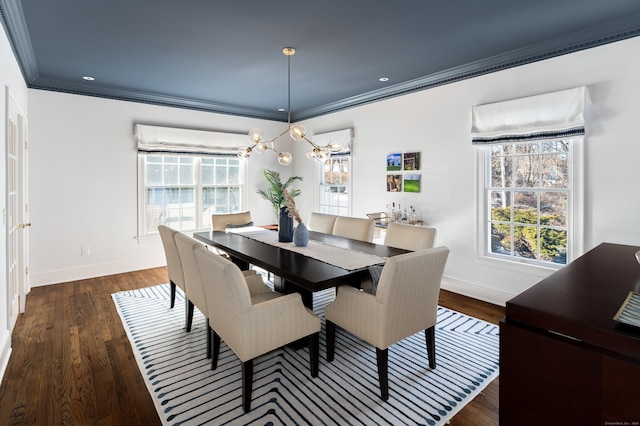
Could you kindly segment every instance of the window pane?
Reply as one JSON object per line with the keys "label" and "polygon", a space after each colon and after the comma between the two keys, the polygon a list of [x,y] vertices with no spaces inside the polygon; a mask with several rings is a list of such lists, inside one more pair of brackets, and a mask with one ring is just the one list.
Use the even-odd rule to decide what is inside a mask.
{"label": "window pane", "polygon": [[538,228],[534,226],[514,226],[514,235],[513,239],[514,255],[517,257],[521,257],[531,259],[537,259],[538,245],[537,230]]}
{"label": "window pane", "polygon": [[491,253],[497,254],[510,255],[511,253],[511,224],[504,224],[492,223],[490,228],[490,245]]}
{"label": "window pane", "polygon": [[173,165],[165,164],[164,169],[164,174],[163,172],[164,178],[164,185],[179,185],[179,165]]}
{"label": "window pane", "polygon": [[201,167],[201,181],[203,185],[210,185],[214,184],[214,168],[212,164],[205,164],[203,163]]}
{"label": "window pane", "polygon": [[227,177],[227,170],[225,167],[221,166],[217,166],[215,170],[215,184],[220,185],[229,183]]}
{"label": "window pane", "polygon": [[565,230],[552,229],[548,228],[541,228],[541,239],[540,260],[560,264],[567,264],[567,231]]}
{"label": "window pane", "polygon": [[515,161],[516,175],[516,181],[515,183],[517,187],[522,187],[533,188],[539,186],[539,168],[538,155],[523,155],[514,157]]}
{"label": "window pane", "polygon": [[195,181],[194,176],[193,158],[189,157],[190,158],[185,158],[181,159],[180,170],[180,185],[193,185]]}
{"label": "window pane", "polygon": [[490,202],[491,208],[491,215],[490,213],[491,220],[511,222],[511,191],[491,191],[490,194],[491,198]]}
{"label": "window pane", "polygon": [[151,186],[152,185],[162,185],[162,168],[163,168],[162,164],[147,164],[147,185]]}
{"label": "window pane", "polygon": [[526,192],[514,191],[514,215],[513,219],[515,223],[537,224],[538,208],[537,193],[533,192]]}
{"label": "window pane", "polygon": [[540,192],[540,221],[541,225],[567,227],[568,194],[565,192]]}
{"label": "window pane", "polygon": [[512,157],[498,156],[492,156],[491,161],[491,186],[494,187],[504,187],[504,188],[512,186]]}

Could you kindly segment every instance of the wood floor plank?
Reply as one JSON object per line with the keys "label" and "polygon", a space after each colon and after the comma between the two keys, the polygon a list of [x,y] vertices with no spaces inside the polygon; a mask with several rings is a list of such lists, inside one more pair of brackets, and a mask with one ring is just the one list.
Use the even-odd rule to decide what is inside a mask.
{"label": "wood floor plank", "polygon": [[[133,352],[111,297],[111,293],[156,285],[168,281],[165,267],[34,288],[28,297],[26,313],[20,315],[12,334],[12,353],[0,389],[0,425],[119,425],[130,424],[156,426],[161,424],[154,405],[135,360]],[[497,379],[450,421],[452,426],[489,426],[498,424],[498,398],[499,384]],[[442,290],[440,297],[441,305],[495,324],[504,316],[504,308]]]}

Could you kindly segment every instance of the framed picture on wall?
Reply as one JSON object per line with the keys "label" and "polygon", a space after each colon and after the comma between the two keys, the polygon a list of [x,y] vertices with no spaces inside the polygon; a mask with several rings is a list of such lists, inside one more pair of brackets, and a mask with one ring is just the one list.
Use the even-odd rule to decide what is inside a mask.
{"label": "framed picture on wall", "polygon": [[393,153],[387,155],[386,160],[387,166],[386,164],[387,170],[388,171],[401,171],[402,169],[402,153]]}
{"label": "framed picture on wall", "polygon": [[386,185],[387,189],[387,192],[402,192],[402,188],[403,184],[402,175],[396,174],[397,175],[392,174],[388,174],[387,177],[387,181]]}
{"label": "framed picture on wall", "polygon": [[420,152],[408,152],[403,154],[403,169],[406,171],[415,171],[420,170],[421,165],[420,164]]}
{"label": "framed picture on wall", "polygon": [[404,188],[404,192],[408,192],[419,193],[421,188],[421,174],[404,174],[404,180],[403,184]]}

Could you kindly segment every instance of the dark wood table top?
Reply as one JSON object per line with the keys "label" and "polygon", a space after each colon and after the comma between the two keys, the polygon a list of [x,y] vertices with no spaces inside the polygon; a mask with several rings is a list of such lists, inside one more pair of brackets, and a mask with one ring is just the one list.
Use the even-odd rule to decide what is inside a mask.
{"label": "dark wood table top", "polygon": [[603,243],[506,303],[506,320],[518,322],[536,328],[562,334],[602,349],[640,360],[640,330],[621,325],[613,318],[630,291],[640,292],[640,264],[636,261],[635,254],[640,247],[607,243]]}
{"label": "dark wood table top", "polygon": [[[264,269],[308,291],[315,292],[347,283],[365,277],[368,273],[366,268],[351,271],[278,247],[254,240],[232,232],[207,231],[194,233],[194,238],[206,244],[220,249],[232,256]],[[310,239],[322,242],[334,246],[376,255],[383,257],[389,257],[408,252],[406,250],[310,231]]]}

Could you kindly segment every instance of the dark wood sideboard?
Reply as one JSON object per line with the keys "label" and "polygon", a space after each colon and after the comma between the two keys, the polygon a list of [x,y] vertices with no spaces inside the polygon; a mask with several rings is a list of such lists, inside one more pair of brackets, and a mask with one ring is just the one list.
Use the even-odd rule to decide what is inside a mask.
{"label": "dark wood sideboard", "polygon": [[506,315],[500,324],[500,383],[499,408],[500,424],[504,426],[520,425],[640,425],[640,329],[620,324],[612,319],[630,291],[640,292],[640,265],[633,256],[640,248],[635,246],[603,243],[506,303]]}

